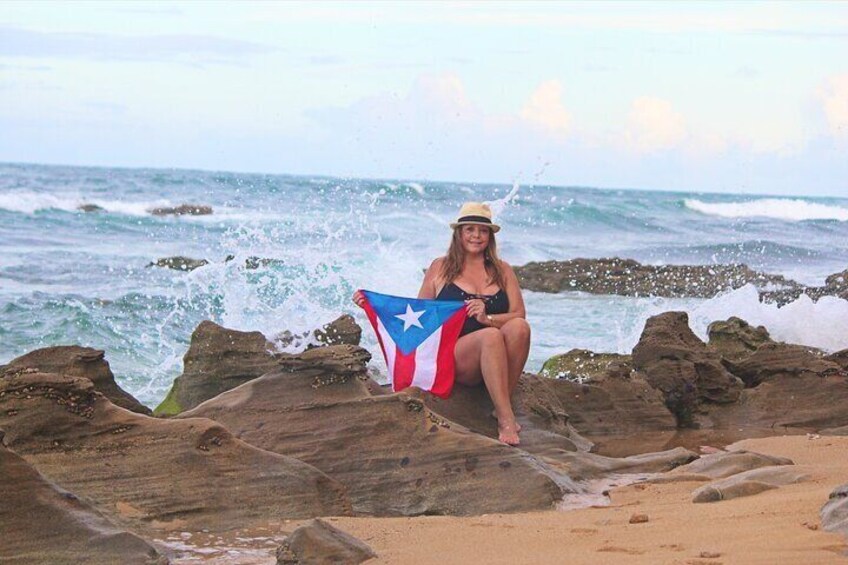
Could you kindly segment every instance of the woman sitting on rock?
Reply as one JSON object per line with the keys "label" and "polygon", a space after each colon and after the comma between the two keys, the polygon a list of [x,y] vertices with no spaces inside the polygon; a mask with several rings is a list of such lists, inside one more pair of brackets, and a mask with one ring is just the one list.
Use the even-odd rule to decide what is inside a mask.
{"label": "woman sitting on rock", "polygon": [[[418,295],[419,299],[462,300],[467,303],[467,318],[455,348],[455,381],[470,387],[484,381],[494,406],[494,416],[498,419],[499,441],[512,445],[518,445],[520,427],[517,423],[511,405],[511,398],[528,356],[530,340],[530,329],[525,317],[525,306],[517,278],[512,268],[498,257],[495,235],[501,228],[492,222],[492,214],[488,205],[469,201],[462,206],[457,221],[451,224],[453,235],[447,255],[434,260],[428,269]],[[364,298],[358,291],[354,296],[354,302],[361,306]]]}

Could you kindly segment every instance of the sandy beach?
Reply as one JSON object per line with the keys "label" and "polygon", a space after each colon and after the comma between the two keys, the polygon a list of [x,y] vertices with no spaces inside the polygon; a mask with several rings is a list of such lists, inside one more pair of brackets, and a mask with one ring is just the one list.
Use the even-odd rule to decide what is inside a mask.
{"label": "sandy beach", "polygon": [[[809,480],[751,496],[714,503],[692,504],[690,493],[702,483],[637,484],[613,489],[610,493],[611,505],[574,510],[468,517],[364,518],[332,518],[331,523],[369,544],[380,556],[373,563],[411,564],[424,563],[561,563],[595,565],[602,563],[692,565],[747,564],[819,564],[848,562],[844,536],[819,530],[819,511],[834,487],[845,483],[848,466],[848,437],[786,436],[742,441],[729,446],[729,450],[743,449],[792,459],[799,468],[810,476]],[[632,514],[647,514],[649,522],[629,524]]]}

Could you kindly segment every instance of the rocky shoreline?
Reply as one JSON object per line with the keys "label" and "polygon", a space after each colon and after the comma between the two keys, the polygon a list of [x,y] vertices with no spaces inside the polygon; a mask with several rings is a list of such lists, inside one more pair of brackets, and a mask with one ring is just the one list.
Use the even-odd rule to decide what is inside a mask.
{"label": "rocky shoreline", "polygon": [[[523,429],[520,449],[499,444],[486,390],[459,386],[447,401],[413,389],[393,394],[367,376],[368,352],[358,346],[361,329],[346,315],[308,336],[284,336],[319,343],[299,354],[279,354],[261,333],[229,330],[207,320],[194,331],[181,375],[155,415],[118,386],[102,351],[74,346],[52,347],[31,352],[0,368],[0,465],[5,471],[0,519],[0,559],[52,561],[58,551],[70,561],[82,554],[92,563],[114,563],[116,547],[125,563],[161,563],[180,558],[180,551],[162,540],[175,535],[221,535],[235,531],[283,531],[287,520],[333,516],[408,517],[431,515],[468,516],[550,510],[565,498],[597,495],[590,486],[613,476],[663,481],[700,481],[693,503],[749,495],[806,480],[789,462],[754,454],[703,453],[699,445],[725,445],[742,438],[794,434],[848,435],[848,350],[828,355],[812,348],[772,341],[766,328],[754,328],[736,317],[711,324],[707,344],[692,333],[685,312],[668,312],[649,319],[632,355],[609,355],[576,350],[549,360],[540,375],[523,374],[513,403]],[[334,545],[342,536],[317,523],[294,539],[278,540],[278,563],[294,563],[315,551],[345,551]],[[39,529],[21,527],[23,515],[60,514],[62,526],[46,538]],[[826,513],[833,528],[847,533],[843,490],[835,489]]]}

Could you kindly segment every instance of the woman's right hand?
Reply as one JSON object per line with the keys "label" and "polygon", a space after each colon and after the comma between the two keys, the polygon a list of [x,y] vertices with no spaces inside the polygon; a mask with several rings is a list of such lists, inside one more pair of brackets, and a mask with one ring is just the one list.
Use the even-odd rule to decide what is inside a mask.
{"label": "woman's right hand", "polygon": [[352,296],[352,300],[358,307],[362,308],[364,307],[365,297],[361,290],[357,290]]}

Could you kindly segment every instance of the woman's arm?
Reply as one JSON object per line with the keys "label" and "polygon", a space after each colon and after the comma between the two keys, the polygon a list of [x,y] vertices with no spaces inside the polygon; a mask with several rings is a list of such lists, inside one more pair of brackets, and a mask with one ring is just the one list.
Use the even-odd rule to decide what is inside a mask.
{"label": "woman's arm", "polygon": [[418,299],[434,299],[437,295],[438,290],[437,285],[441,277],[441,269],[443,258],[436,258],[427,270],[421,287],[418,294]]}
{"label": "woman's arm", "polygon": [[504,261],[500,261],[503,270],[508,298],[510,307],[508,313],[498,314],[494,314],[489,317],[487,316],[486,321],[480,322],[494,327],[500,328],[510,320],[516,318],[526,318],[526,312],[519,282],[511,266]]}

